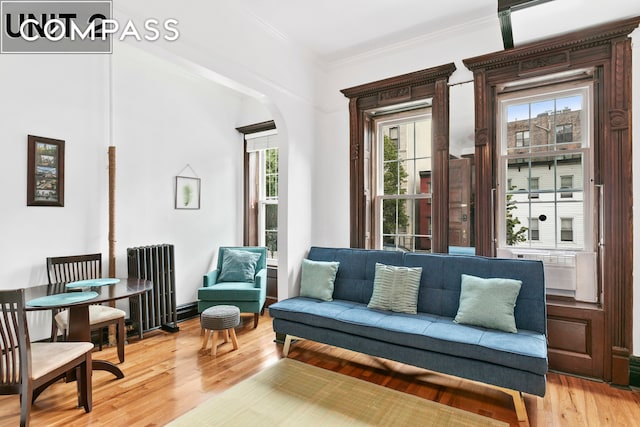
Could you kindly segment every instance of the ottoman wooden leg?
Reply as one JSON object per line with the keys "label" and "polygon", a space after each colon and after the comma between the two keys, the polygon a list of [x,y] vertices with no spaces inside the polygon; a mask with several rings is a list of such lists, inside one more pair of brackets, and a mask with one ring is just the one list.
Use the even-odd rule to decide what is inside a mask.
{"label": "ottoman wooden leg", "polygon": [[229,331],[228,329],[223,331],[223,335],[224,343],[228,343],[229,341]]}
{"label": "ottoman wooden leg", "polygon": [[234,328],[230,328],[228,331],[231,337],[232,342],[234,350],[237,350],[238,348],[238,344],[236,335],[235,330]]}
{"label": "ottoman wooden leg", "polygon": [[206,329],[202,329],[202,335],[204,335],[204,337],[202,343],[202,350],[205,350],[207,346],[211,331]]}
{"label": "ottoman wooden leg", "polygon": [[219,331],[218,330],[214,330],[213,335],[213,339],[211,352],[211,356],[215,357],[217,352],[218,338]]}

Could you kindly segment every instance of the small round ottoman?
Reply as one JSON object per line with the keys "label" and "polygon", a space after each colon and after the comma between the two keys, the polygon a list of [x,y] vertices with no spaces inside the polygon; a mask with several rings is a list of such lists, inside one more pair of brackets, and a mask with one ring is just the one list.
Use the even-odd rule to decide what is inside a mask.
{"label": "small round ottoman", "polygon": [[234,328],[240,324],[240,311],[238,307],[229,305],[219,305],[208,308],[201,313],[201,327],[204,334],[202,349],[206,350],[210,335],[212,330],[213,332],[211,355],[216,356],[218,341],[218,335],[219,331],[223,331],[224,339],[224,343],[228,342],[230,334],[234,350],[238,349],[237,339]]}

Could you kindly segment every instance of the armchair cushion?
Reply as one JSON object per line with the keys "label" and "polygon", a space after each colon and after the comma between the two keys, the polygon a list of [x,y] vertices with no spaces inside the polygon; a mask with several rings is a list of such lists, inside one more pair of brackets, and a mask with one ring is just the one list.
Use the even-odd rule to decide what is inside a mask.
{"label": "armchair cushion", "polygon": [[235,282],[222,282],[212,286],[200,288],[198,291],[198,299],[206,301],[226,302],[241,301],[260,301],[261,297],[261,289],[255,287],[253,283]]}
{"label": "armchair cushion", "polygon": [[240,250],[233,250],[229,249],[224,252],[221,271],[218,278],[218,282],[248,282],[253,283],[256,270],[256,266],[262,254]]}

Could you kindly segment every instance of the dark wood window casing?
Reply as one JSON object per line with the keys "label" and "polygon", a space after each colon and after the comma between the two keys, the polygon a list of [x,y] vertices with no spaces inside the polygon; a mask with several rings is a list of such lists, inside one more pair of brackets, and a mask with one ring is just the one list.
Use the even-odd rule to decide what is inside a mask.
{"label": "dark wood window casing", "polygon": [[444,65],[353,87],[341,91],[349,100],[350,138],[350,246],[357,248],[365,248],[368,231],[367,218],[367,197],[365,185],[365,163],[364,148],[373,136],[372,126],[373,110],[430,99],[432,104],[432,135],[434,154],[433,169],[442,171],[433,177],[432,186],[434,196],[432,216],[433,224],[433,240],[432,251],[437,252],[447,252],[448,224],[449,148],[449,96],[448,79],[455,70],[455,63]]}
{"label": "dark wood window casing", "polygon": [[491,233],[494,217],[492,205],[492,191],[496,183],[496,100],[499,86],[519,81],[536,77],[567,74],[582,69],[591,69],[594,88],[594,136],[595,184],[604,186],[603,219],[604,250],[600,251],[601,302],[596,305],[583,305],[577,302],[548,300],[549,359],[551,368],[604,379],[618,385],[628,385],[630,351],[632,347],[632,293],[633,287],[632,224],[631,55],[631,40],[627,36],[639,26],[640,16],[581,30],[576,32],[498,52],[464,60],[464,64],[474,73],[475,107],[476,214],[476,254],[495,256]]}
{"label": "dark wood window casing", "polygon": [[[243,164],[244,176],[244,215],[243,238],[243,244],[247,246],[253,246],[257,244],[258,240],[258,225],[257,210],[250,205],[249,198],[249,193],[252,189],[250,175],[249,153],[247,153],[246,138],[244,140],[244,160]],[[276,129],[275,121],[271,120],[254,124],[236,128],[236,130],[244,135],[265,131]]]}

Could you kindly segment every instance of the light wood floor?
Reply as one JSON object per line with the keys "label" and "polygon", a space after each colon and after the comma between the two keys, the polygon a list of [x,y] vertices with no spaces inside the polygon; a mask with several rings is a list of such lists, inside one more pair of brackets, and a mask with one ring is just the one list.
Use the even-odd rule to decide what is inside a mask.
{"label": "light wood floor", "polygon": [[[141,342],[133,338],[126,348],[126,361],[121,365],[126,377],[120,380],[105,372],[95,372],[93,378],[93,411],[88,414],[76,407],[75,384],[56,383],[45,391],[34,404],[31,420],[33,426],[161,426],[235,384],[277,362],[282,356],[282,345],[275,344],[270,319],[265,313],[257,329],[252,329],[252,317],[243,315],[241,326],[236,329],[240,348],[233,352],[231,342],[219,347],[217,359],[200,351],[201,339],[198,318],[179,323],[180,331],[174,334],[160,331],[149,332]],[[502,393],[477,384],[428,372],[421,369],[307,341],[300,341],[292,346],[289,357],[448,405],[518,425],[511,400]],[[545,399],[527,395],[525,399],[531,426],[640,426],[640,392],[617,389],[603,383],[550,373]],[[19,420],[19,396],[0,396],[0,426],[15,426]],[[94,357],[117,361],[116,348],[110,348],[94,353]]]}

